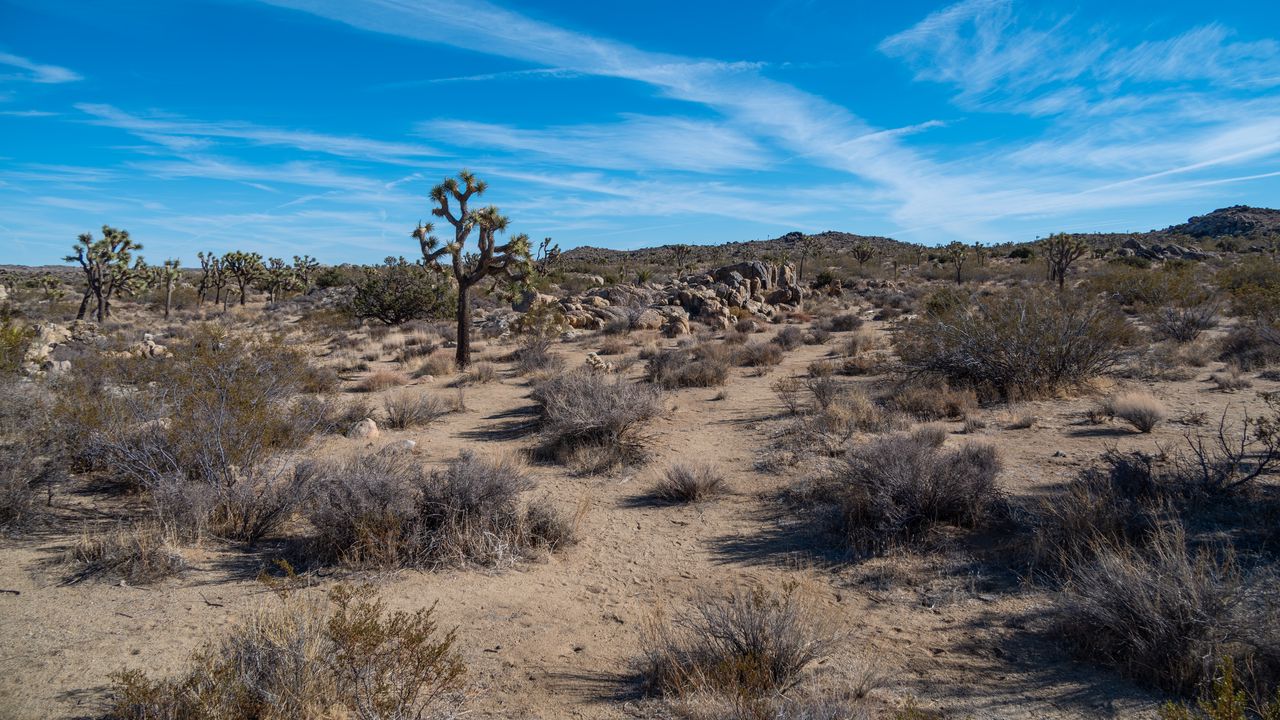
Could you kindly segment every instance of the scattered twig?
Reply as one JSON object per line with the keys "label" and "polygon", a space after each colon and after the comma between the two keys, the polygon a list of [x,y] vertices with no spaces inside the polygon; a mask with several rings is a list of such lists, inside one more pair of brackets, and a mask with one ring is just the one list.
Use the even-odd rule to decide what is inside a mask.
{"label": "scattered twig", "polygon": [[6,594],[19,595],[22,593],[18,590],[14,589],[0,589],[0,594]]}

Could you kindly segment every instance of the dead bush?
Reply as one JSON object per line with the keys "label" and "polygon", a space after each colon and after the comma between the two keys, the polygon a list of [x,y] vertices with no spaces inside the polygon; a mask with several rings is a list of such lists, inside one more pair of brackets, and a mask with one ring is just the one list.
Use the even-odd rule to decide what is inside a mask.
{"label": "dead bush", "polygon": [[1167,418],[1168,412],[1164,404],[1148,393],[1132,391],[1117,394],[1106,401],[1105,408],[1110,415],[1126,421],[1141,433],[1149,433],[1161,422]]}
{"label": "dead bush", "polygon": [[422,393],[404,392],[384,398],[383,405],[384,415],[387,427],[394,429],[408,429],[428,425],[447,413],[448,409],[445,403],[435,396]]}
{"label": "dead bush", "polygon": [[939,447],[937,434],[889,435],[850,450],[828,475],[813,482],[796,496],[798,501],[825,513],[853,550],[876,555],[897,544],[914,544],[925,540],[933,529],[941,525],[975,528],[989,524],[1001,514],[1005,502],[994,481],[1001,467],[994,447],[971,444],[950,452]]}
{"label": "dead bush", "polygon": [[864,323],[863,319],[859,315],[852,313],[846,313],[832,316],[827,323],[827,329],[833,332],[848,332],[860,329]]}
{"label": "dead bush", "polygon": [[152,720],[156,718],[222,718],[228,720],[256,720],[260,718],[350,717],[369,718],[421,718],[450,716],[459,705],[465,667],[457,650],[455,633],[441,631],[434,619],[434,606],[413,612],[390,612],[368,587],[353,589],[340,585],[331,591],[327,602],[299,596],[286,596],[281,606],[257,612],[220,642],[207,644],[176,677],[154,680],[138,669],[114,673],[109,717],[118,720]]}
{"label": "dead bush", "polygon": [[738,348],[733,357],[735,364],[744,367],[765,367],[777,365],[782,362],[784,352],[781,345],[773,343],[750,342]]}
{"label": "dead bush", "polygon": [[675,389],[689,387],[712,387],[724,385],[728,378],[730,362],[729,354],[725,346],[703,343],[696,346],[662,350],[646,362],[646,379],[664,389]]}
{"label": "dead bush", "polygon": [[179,574],[187,568],[186,562],[160,527],[153,524],[119,526],[111,530],[83,535],[62,558],[71,570],[68,582],[78,582],[88,579],[106,579],[123,581],[135,585],[149,584]]}
{"label": "dead bush", "polygon": [[724,477],[714,465],[702,463],[675,463],[665,470],[663,474],[650,493],[652,497],[662,502],[675,503],[690,503],[700,501],[719,493],[724,490]]}
{"label": "dead bush", "polygon": [[1074,567],[1056,603],[1056,633],[1085,659],[1108,665],[1137,680],[1171,692],[1189,695],[1211,680],[1218,658],[1232,658],[1240,666],[1252,665],[1260,678],[1273,683],[1280,669],[1280,640],[1275,628],[1280,627],[1280,592],[1273,576],[1247,577],[1228,553],[1219,557],[1207,550],[1189,551],[1182,530],[1176,528],[1157,531],[1148,545],[1140,549],[1127,546],[1097,548],[1091,560]]}
{"label": "dead bush", "polygon": [[977,395],[970,389],[954,389],[944,382],[929,384],[922,382],[914,382],[901,385],[886,398],[886,403],[889,407],[922,420],[961,419],[978,407]]}
{"label": "dead bush", "polygon": [[627,353],[630,348],[630,344],[626,341],[620,338],[614,337],[609,337],[600,342],[598,354],[604,356],[622,355]]}
{"label": "dead bush", "polygon": [[586,469],[600,469],[638,460],[643,456],[643,427],[663,410],[661,389],[650,383],[630,383],[621,379],[576,369],[550,378],[535,386],[532,397],[540,406],[543,441],[540,453],[563,461],[581,453],[595,458],[595,467]]}
{"label": "dead bush", "polygon": [[967,386],[1002,397],[1038,397],[1080,384],[1116,365],[1132,333],[1124,318],[1112,308],[1089,298],[1048,291],[1030,291],[980,297],[972,305],[962,304],[910,321],[894,337],[894,344],[907,372],[939,374],[959,386]]}
{"label": "dead bush", "polygon": [[437,352],[424,358],[413,372],[414,378],[420,378],[428,376],[437,377],[442,377],[454,374],[456,367],[452,355],[446,352]]}
{"label": "dead bush", "polygon": [[564,358],[559,354],[552,352],[553,341],[549,338],[541,337],[531,337],[524,340],[513,354],[516,374],[522,376],[538,372],[560,370],[565,364]]}
{"label": "dead bush", "polygon": [[1212,374],[1209,379],[1215,385],[1215,389],[1222,392],[1234,392],[1250,388],[1253,384],[1251,380],[1244,376],[1239,366],[1229,362],[1222,372]]}
{"label": "dead bush", "polygon": [[1180,306],[1161,306],[1148,312],[1146,318],[1156,336],[1182,343],[1194,341],[1204,332],[1217,326],[1219,309],[1215,304],[1202,304],[1188,307]]}
{"label": "dead bush", "polygon": [[1275,327],[1257,323],[1246,323],[1233,328],[1221,341],[1219,359],[1233,364],[1246,371],[1261,369],[1280,363],[1280,331]]}
{"label": "dead bush", "polygon": [[388,369],[379,369],[373,371],[358,383],[354,389],[358,392],[372,393],[403,386],[408,384],[409,378],[403,373]]}
{"label": "dead bush", "polygon": [[47,514],[46,503],[41,499],[39,490],[42,485],[46,487],[60,474],[60,469],[50,462],[37,456],[34,448],[26,444],[0,444],[0,533],[15,533],[31,529],[42,522]]}
{"label": "dead bush", "polygon": [[786,326],[773,337],[771,341],[786,351],[791,351],[801,346],[804,341],[804,333],[798,326]]}
{"label": "dead bush", "polygon": [[320,491],[306,512],[317,533],[311,547],[320,560],[362,567],[416,567],[429,569],[472,564],[490,566],[519,560],[538,550],[552,550],[573,540],[571,524],[545,503],[520,503],[520,495],[535,486],[524,470],[508,460],[490,461],[465,452],[430,474],[409,456],[380,454],[355,456],[341,461],[307,464],[301,469]]}
{"label": "dead bush", "polygon": [[674,699],[698,693],[755,699],[778,695],[793,687],[807,666],[826,658],[837,641],[792,585],[776,593],[758,587],[735,590],[723,597],[703,597],[691,612],[668,621],[660,617],[650,622],[642,636],[643,651],[634,664],[645,692]]}

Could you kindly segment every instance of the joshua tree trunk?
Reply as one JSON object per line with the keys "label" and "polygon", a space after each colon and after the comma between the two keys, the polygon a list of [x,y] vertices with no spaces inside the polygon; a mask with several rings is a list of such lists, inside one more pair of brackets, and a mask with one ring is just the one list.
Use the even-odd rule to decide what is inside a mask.
{"label": "joshua tree trunk", "polygon": [[92,292],[90,289],[86,289],[83,295],[76,318],[78,320],[83,320],[87,312],[89,302]]}
{"label": "joshua tree trunk", "polygon": [[455,363],[459,369],[465,368],[470,363],[470,342],[471,320],[469,297],[469,287],[459,287],[457,309],[457,337],[455,359]]}
{"label": "joshua tree trunk", "polygon": [[246,303],[246,287],[247,281],[239,281],[239,304],[243,307]]}
{"label": "joshua tree trunk", "polygon": [[173,289],[172,283],[168,283],[166,287],[165,303],[164,312],[164,316],[167,320],[170,316],[171,304]]}

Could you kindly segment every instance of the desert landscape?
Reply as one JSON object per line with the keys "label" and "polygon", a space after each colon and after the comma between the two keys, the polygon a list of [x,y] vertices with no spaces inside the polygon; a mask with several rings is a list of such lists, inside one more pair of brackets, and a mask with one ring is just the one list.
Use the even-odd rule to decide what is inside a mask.
{"label": "desert landscape", "polygon": [[1280,2],[1142,3],[964,0],[936,2],[444,0],[0,0],[0,720],[1280,720]]}
{"label": "desert landscape", "polygon": [[[584,717],[903,718],[1240,717],[1272,712],[1277,663],[1277,400],[1280,211],[1229,207],[1149,235],[1060,235],[1032,243],[932,248],[831,232],[725,246],[675,246],[622,253],[494,243],[482,217],[445,243],[420,226],[423,261],[356,267],[201,254],[204,270],[145,266],[122,230],[81,238],[81,269],[5,269],[3,516],[0,697],[9,717]],[[443,219],[481,182],[465,172],[435,193]],[[459,343],[457,288],[473,286],[469,338]],[[477,260],[437,263],[467,242],[479,244]]]}

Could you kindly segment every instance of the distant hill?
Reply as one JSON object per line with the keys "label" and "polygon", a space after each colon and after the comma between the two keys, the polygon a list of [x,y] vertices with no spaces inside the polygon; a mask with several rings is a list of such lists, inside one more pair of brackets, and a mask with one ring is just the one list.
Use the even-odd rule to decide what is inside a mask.
{"label": "distant hill", "polygon": [[1280,210],[1245,206],[1234,206],[1215,210],[1205,215],[1190,218],[1186,223],[1169,227],[1164,232],[1201,238],[1208,237],[1230,237],[1280,234]]}
{"label": "distant hill", "polygon": [[[798,260],[799,244],[806,236],[799,232],[792,232],[772,239],[725,243],[718,245],[690,245],[691,262],[698,265],[727,264],[748,260],[760,259],[773,255],[786,254]],[[564,252],[561,257],[562,262],[571,265],[631,264],[638,265],[660,265],[670,261],[672,244],[631,250],[617,250],[586,246],[580,246]],[[831,230],[815,234],[824,253],[841,254],[859,242],[867,242],[875,248],[879,256],[887,256],[908,248],[910,244],[880,236],[866,236]]]}

